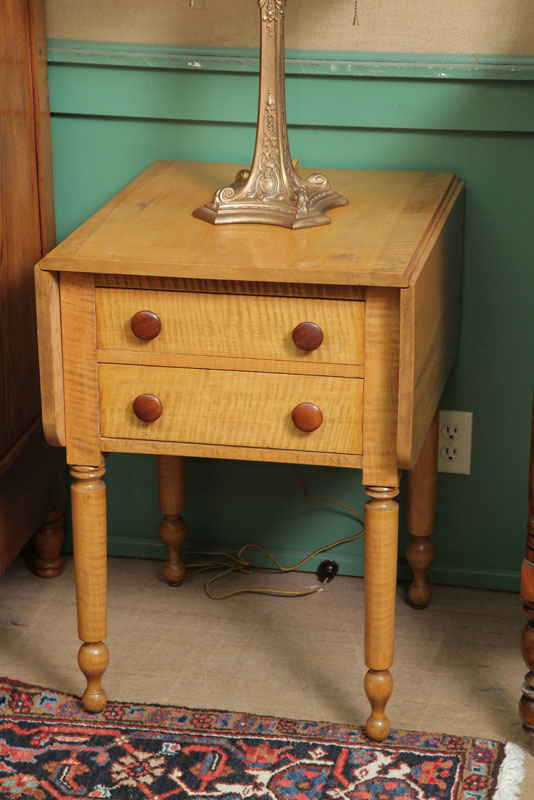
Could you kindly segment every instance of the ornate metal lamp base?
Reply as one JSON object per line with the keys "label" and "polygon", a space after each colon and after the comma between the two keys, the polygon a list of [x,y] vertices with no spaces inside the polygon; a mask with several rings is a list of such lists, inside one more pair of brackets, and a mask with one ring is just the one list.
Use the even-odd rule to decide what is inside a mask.
{"label": "ornate metal lamp base", "polygon": [[284,59],[284,15],[286,0],[259,0],[261,32],[259,106],[255,150],[251,169],[240,171],[231,185],[218,190],[211,201],[193,212],[194,216],[213,224],[240,223],[246,222],[278,225],[293,229],[328,224],[332,221],[323,213],[329,209],[348,204],[346,198],[332,190],[325,176],[315,173],[305,180],[298,175],[291,161],[287,131],[285,104]]}
{"label": "ornate metal lamp base", "polygon": [[234,183],[217,191],[212,201],[194,211],[192,215],[213,224],[240,223],[258,223],[278,225],[292,229],[328,224],[332,221],[324,212],[331,208],[347,204],[347,199],[332,190],[325,176],[318,174],[311,175],[307,180],[300,178],[294,170],[284,191],[262,193],[257,191],[257,184],[265,184],[268,179],[261,175],[255,174],[248,170],[241,170],[237,175]]}

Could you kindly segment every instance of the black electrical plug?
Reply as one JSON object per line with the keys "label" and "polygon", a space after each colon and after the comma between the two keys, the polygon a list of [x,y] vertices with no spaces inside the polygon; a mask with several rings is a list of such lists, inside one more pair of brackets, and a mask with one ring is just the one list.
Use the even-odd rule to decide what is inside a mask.
{"label": "black electrical plug", "polygon": [[323,560],[320,564],[317,570],[317,575],[320,580],[324,582],[325,578],[328,582],[332,581],[337,574],[339,569],[337,562],[330,560]]}

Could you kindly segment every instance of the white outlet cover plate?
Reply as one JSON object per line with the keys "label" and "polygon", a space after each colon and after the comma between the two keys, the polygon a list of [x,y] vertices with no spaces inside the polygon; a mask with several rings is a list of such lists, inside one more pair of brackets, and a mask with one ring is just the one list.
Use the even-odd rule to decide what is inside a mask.
{"label": "white outlet cover plate", "polygon": [[438,471],[437,472],[465,475],[471,475],[472,412],[468,412],[449,410],[440,410],[439,419]]}

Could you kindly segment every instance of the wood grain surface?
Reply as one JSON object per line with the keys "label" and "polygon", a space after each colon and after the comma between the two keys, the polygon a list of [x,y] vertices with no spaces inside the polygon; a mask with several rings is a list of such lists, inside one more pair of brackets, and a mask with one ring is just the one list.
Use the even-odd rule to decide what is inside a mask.
{"label": "wood grain surface", "polygon": [[[4,0],[0,5],[0,470],[2,477],[0,492],[0,574],[6,568],[55,505],[63,503],[64,493],[64,476],[61,466],[61,453],[52,451],[46,446],[41,429],[33,271],[35,263],[54,245],[54,219],[44,14],[44,0]],[[40,537],[41,544],[48,537],[44,531]]]}
{"label": "wood grain surface", "polygon": [[2,210],[0,224],[0,368],[2,397],[0,419],[0,457],[15,444],[17,439],[39,415],[39,379],[37,365],[36,325],[33,298],[33,266],[42,256],[39,187],[37,174],[36,115],[32,68],[32,51],[30,35],[30,12],[26,2],[9,0],[0,4],[0,75],[1,130],[0,147],[0,206]]}
{"label": "wood grain surface", "polygon": [[78,636],[84,642],[97,643],[107,636],[107,614],[106,525],[106,485],[101,479],[105,472],[102,462],[97,467],[82,466],[71,468],[71,474],[74,480],[71,486],[71,495],[77,602]]}
{"label": "wood grain surface", "polygon": [[[362,469],[362,456],[349,454],[286,449],[282,450],[269,448],[231,446],[173,442],[165,442],[164,447],[165,454],[170,455],[246,461],[261,461],[279,463],[316,465]],[[134,439],[101,437],[101,443],[103,452],[138,453],[159,455],[162,451],[162,441],[143,439],[145,440]]]}
{"label": "wood grain surface", "polygon": [[347,377],[364,378],[364,365],[339,364],[310,362],[303,359],[297,362],[292,362],[273,359],[243,359],[200,355],[154,354],[123,350],[97,350],[98,362],[105,363],[130,364],[177,367],[183,367],[246,371],[277,372],[288,372],[305,375],[328,375],[334,377]]}
{"label": "wood grain surface", "polygon": [[37,264],[35,270],[35,285],[37,316],[42,420],[43,428],[47,442],[51,445],[66,446],[65,422],[62,343],[60,301],[59,282],[57,274],[43,271]]}
{"label": "wood grain surface", "polygon": [[366,732],[373,739],[381,741],[388,737],[391,726],[385,708],[393,689],[392,677],[389,671],[393,664],[394,650],[395,610],[398,538],[398,504],[394,500],[399,488],[375,487],[366,486],[366,493],[372,498],[365,504],[364,519],[365,538],[364,543],[365,634],[365,662],[369,669],[364,681],[365,690],[371,705],[371,714],[366,723]]}
{"label": "wood grain surface", "polygon": [[397,448],[396,439],[397,433],[398,395],[399,345],[399,299],[397,290],[377,289],[368,290],[366,305],[366,319],[365,330],[366,350],[364,408],[363,483],[369,485],[396,486],[398,482]]}
{"label": "wood grain surface", "polygon": [[98,402],[94,285],[90,275],[70,273],[62,275],[60,280],[65,404],[65,414],[67,457],[67,464],[93,466],[100,464],[101,460]]}
{"label": "wood grain surface", "polygon": [[130,321],[130,328],[135,337],[144,341],[148,341],[157,337],[161,331],[161,322],[158,316],[153,311],[141,310],[134,313]]}
{"label": "wood grain surface", "polygon": [[159,535],[167,550],[167,559],[163,572],[165,580],[172,585],[179,585],[185,576],[186,569],[181,557],[181,548],[187,535],[186,524],[182,517],[185,507],[185,461],[183,457],[168,455],[158,455],[157,465],[159,507],[163,516],[159,525]]}
{"label": "wood grain surface", "polygon": [[393,665],[394,633],[398,535],[398,505],[394,498],[398,493],[398,488],[367,487],[365,491],[372,496],[365,506],[365,535],[364,568],[366,629],[365,634],[365,657],[367,666],[374,670],[387,670]]}
{"label": "wood grain surface", "polygon": [[[100,364],[99,370],[101,433],[103,437],[111,437],[228,445],[232,446],[361,454],[361,440],[362,380],[354,379],[196,369],[178,369]],[[300,402],[314,402],[321,408],[324,420],[319,430],[308,433],[297,430],[291,420],[291,412]],[[164,411],[161,417],[153,423],[143,423],[136,418],[132,410],[132,401],[142,392],[154,394],[161,400]]]}
{"label": "wood grain surface", "polygon": [[440,436],[439,425],[439,409],[437,409],[433,418],[414,468],[407,472],[407,486],[408,492],[407,515],[408,531],[411,537],[406,549],[406,558],[413,572],[413,579],[408,589],[408,600],[414,608],[425,608],[431,599],[431,589],[426,576],[434,557],[434,547],[430,537],[434,530],[435,520],[438,452]]}
{"label": "wood grain surface", "polygon": [[85,709],[92,712],[102,711],[107,699],[100,681],[110,659],[106,646],[102,641],[107,635],[107,530],[105,485],[101,478],[105,471],[102,460],[97,467],[85,466],[71,467],[71,474],[74,480],[71,486],[71,499],[78,629],[78,636],[84,643],[78,652],[78,663],[87,680],[87,687],[82,698]]}
{"label": "wood grain surface", "polygon": [[432,228],[444,194],[453,179],[452,173],[325,170],[325,174],[336,191],[348,197],[350,205],[331,210],[332,225],[293,231],[269,225],[230,225],[214,226],[192,217],[192,210],[206,203],[217,188],[232,182],[238,168],[234,165],[168,161],[157,161],[49,254],[45,262],[46,269],[170,277],[351,285],[404,286],[409,285],[413,253]]}
{"label": "wood grain surface", "polygon": [[146,275],[131,275],[107,273],[95,273],[95,286],[100,287],[140,289],[155,289],[185,292],[204,292],[230,294],[320,298],[331,299],[361,300],[365,298],[365,289],[359,286],[324,284],[289,283],[241,280],[226,281],[210,279],[182,278],[178,277]]}
{"label": "wood grain surface", "polygon": [[456,354],[460,332],[462,273],[463,192],[461,182],[455,181],[445,199],[444,212],[430,236],[423,251],[417,255],[413,285],[400,293],[400,349],[398,453],[400,467],[407,468],[414,466],[442,394]]}
{"label": "wood grain surface", "polygon": [[[197,354],[208,356],[272,359],[309,363],[363,364],[363,336],[364,304],[360,302],[202,293],[96,289],[98,348],[134,351],[145,353]],[[323,331],[324,341],[316,350],[308,352],[297,347],[292,339],[294,327],[305,321],[316,322]],[[161,332],[153,339],[142,341],[132,332],[130,324],[132,317],[142,310],[150,310],[161,319]]]}
{"label": "wood grain surface", "polygon": [[300,403],[292,410],[292,421],[299,430],[309,432],[317,430],[322,425],[323,419],[323,415],[321,410],[315,403],[303,402],[305,403]]}
{"label": "wood grain surface", "polygon": [[45,519],[52,506],[63,504],[65,495],[65,472],[64,455],[61,450],[49,448],[44,438],[39,418],[37,418],[15,445],[0,461],[0,574],[8,567],[23,546]]}

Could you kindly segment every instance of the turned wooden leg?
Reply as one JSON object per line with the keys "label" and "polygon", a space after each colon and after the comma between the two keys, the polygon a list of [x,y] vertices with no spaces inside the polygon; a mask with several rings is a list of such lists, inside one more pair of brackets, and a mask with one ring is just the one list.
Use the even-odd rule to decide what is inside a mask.
{"label": "turned wooden leg", "polygon": [[525,611],[529,619],[522,633],[521,646],[522,654],[528,669],[522,687],[522,694],[519,704],[519,711],[524,730],[530,738],[531,749],[534,753],[534,405],[533,407],[531,437],[527,529],[527,539],[525,557],[522,564],[520,596],[523,602]]}
{"label": "turned wooden leg", "polygon": [[406,556],[413,572],[413,580],[408,589],[408,601],[414,608],[421,609],[429,603],[431,596],[431,589],[427,579],[427,574],[434,557],[434,548],[430,537],[434,530],[436,499],[437,463],[439,440],[439,410],[437,410],[431,424],[415,467],[408,474],[408,529],[412,537],[407,545]]}
{"label": "turned wooden leg", "polygon": [[101,681],[109,659],[107,648],[103,641],[107,634],[107,535],[105,485],[101,479],[105,471],[103,464],[97,467],[87,466],[72,466],[70,470],[74,480],[71,489],[75,576],[77,602],[78,634],[83,643],[78,656],[80,668],[87,680],[87,688],[82,698],[86,711],[97,712],[104,708],[107,700]]}
{"label": "turned wooden leg", "polygon": [[158,483],[160,512],[164,515],[159,526],[159,534],[167,550],[167,561],[164,567],[163,572],[166,581],[171,585],[179,585],[183,580],[185,573],[185,567],[181,558],[181,549],[186,537],[186,525],[181,516],[184,510],[185,502],[185,458],[178,456],[159,455],[157,459],[158,469]]}
{"label": "turned wooden leg", "polygon": [[365,662],[369,669],[365,677],[364,687],[371,706],[371,714],[366,723],[366,733],[372,740],[381,741],[388,737],[391,727],[390,722],[384,711],[393,687],[393,679],[389,671],[393,664],[395,604],[397,567],[398,531],[398,505],[393,499],[398,493],[398,488],[368,487],[365,491],[371,499],[365,506],[364,525],[365,529],[364,546],[365,634]]}
{"label": "turned wooden leg", "polygon": [[48,514],[42,525],[35,533],[33,537],[34,558],[32,567],[35,574],[43,578],[55,578],[63,571],[64,560],[61,554],[64,539],[63,520],[63,513],[62,509],[57,508]]}

